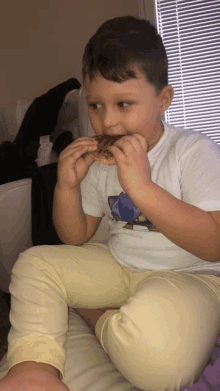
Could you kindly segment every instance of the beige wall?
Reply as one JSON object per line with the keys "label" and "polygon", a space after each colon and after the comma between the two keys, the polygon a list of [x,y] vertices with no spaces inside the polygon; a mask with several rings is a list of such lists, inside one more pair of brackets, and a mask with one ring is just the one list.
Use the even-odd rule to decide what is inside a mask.
{"label": "beige wall", "polygon": [[[139,4],[138,0],[37,0],[8,0],[1,3],[0,27],[0,102],[6,103],[11,102],[16,103],[18,98],[34,99],[60,83],[75,76],[82,85],[81,61],[85,45],[101,24],[108,19],[118,16],[125,15],[139,16]],[[147,19],[154,21],[154,0],[145,0],[143,2]]]}

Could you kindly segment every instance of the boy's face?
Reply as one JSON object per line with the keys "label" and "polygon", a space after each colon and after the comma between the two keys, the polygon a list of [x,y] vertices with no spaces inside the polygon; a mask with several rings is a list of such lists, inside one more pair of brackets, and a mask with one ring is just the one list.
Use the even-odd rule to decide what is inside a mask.
{"label": "boy's face", "polygon": [[[106,80],[99,73],[91,83],[87,76],[84,85],[86,92],[86,98],[88,105],[88,110],[91,124],[96,135],[106,134],[107,135],[131,135],[134,133],[138,133],[142,135],[147,139],[148,145],[148,151],[152,149],[158,142],[162,136],[163,132],[163,126],[158,116],[164,113],[164,95],[163,91],[159,96],[156,95],[154,87],[148,83],[141,72],[137,70],[138,79],[130,79],[122,83],[118,83]],[[169,85],[168,89],[173,89]]]}

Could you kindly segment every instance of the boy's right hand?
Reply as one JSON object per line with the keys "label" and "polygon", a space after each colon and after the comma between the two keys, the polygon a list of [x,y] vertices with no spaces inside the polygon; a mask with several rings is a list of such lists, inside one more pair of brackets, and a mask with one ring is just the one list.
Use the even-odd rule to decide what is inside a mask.
{"label": "boy's right hand", "polygon": [[81,137],[76,140],[64,149],[61,153],[59,157],[57,173],[57,185],[60,189],[65,190],[72,190],[77,187],[86,175],[90,166],[94,162],[94,158],[89,154],[83,157],[81,156],[87,152],[94,151],[97,149],[98,141],[97,141],[91,137]]}

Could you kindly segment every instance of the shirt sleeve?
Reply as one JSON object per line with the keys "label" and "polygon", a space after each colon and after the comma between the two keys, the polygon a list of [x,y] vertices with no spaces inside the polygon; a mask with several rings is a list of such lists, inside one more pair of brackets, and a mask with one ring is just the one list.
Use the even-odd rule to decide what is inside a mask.
{"label": "shirt sleeve", "polygon": [[93,164],[89,169],[87,174],[83,180],[82,181],[80,185],[82,200],[82,207],[85,214],[97,217],[103,217],[104,215],[101,200],[101,193],[98,188],[98,173],[96,168]]}
{"label": "shirt sleeve", "polygon": [[189,204],[196,206],[205,211],[216,211],[220,210],[220,149],[217,144],[207,137],[202,138],[197,136],[191,136],[191,143],[184,147],[184,152],[180,150],[180,155],[179,155],[181,171],[181,186],[183,201]]}

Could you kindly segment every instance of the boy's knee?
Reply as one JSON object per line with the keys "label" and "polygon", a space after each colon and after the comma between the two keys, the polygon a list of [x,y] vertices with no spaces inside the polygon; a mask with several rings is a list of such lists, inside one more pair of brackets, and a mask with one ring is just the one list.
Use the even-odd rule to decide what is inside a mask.
{"label": "boy's knee", "polygon": [[[181,304],[178,298],[174,296],[174,292],[169,292],[168,289],[167,282],[156,280],[149,280],[145,285],[128,300],[127,304],[123,305],[120,310],[121,318],[117,328],[126,335],[126,339],[130,338],[130,342],[133,342],[141,347],[143,343],[156,350],[162,354],[170,345],[170,350],[175,349],[176,344],[181,343],[180,328],[181,328],[180,324],[181,322],[178,310]],[[175,347],[173,343],[174,339],[174,334],[176,335],[175,340]]]}
{"label": "boy's knee", "polygon": [[[168,387],[172,385],[171,389],[187,383],[197,374],[205,362],[206,358],[202,353],[199,348],[207,330],[194,327],[199,321],[193,322],[193,317],[198,316],[195,312],[195,308],[181,301],[181,289],[174,283],[164,279],[149,279],[140,288],[120,309],[120,314],[117,314],[110,319],[105,338],[107,351],[111,359],[124,376],[133,384],[142,389],[143,385],[152,383],[155,387],[155,375],[157,372],[158,388],[159,390],[161,385]],[[196,334],[198,338],[194,338]]]}
{"label": "boy's knee", "polygon": [[34,246],[28,249],[21,253],[20,254],[14,265],[12,269],[12,278],[15,274],[17,275],[23,273],[27,276],[30,272],[32,276],[33,274],[33,268],[41,268],[46,266],[44,265],[48,263],[47,261],[51,258],[54,251],[53,246],[41,245],[43,246]]}
{"label": "boy's knee", "polygon": [[17,261],[21,260],[22,259],[31,259],[32,257],[36,259],[38,258],[43,260],[44,259],[50,258],[56,251],[56,250],[55,246],[51,245],[41,245],[37,246],[34,246],[27,249],[24,252],[20,253],[20,254]]}
{"label": "boy's knee", "polygon": [[27,249],[22,253],[21,254],[37,256],[41,256],[43,254],[48,254],[46,253],[51,252],[54,246],[50,245],[40,245],[38,246],[34,246]]}
{"label": "boy's knee", "polygon": [[[135,307],[130,303],[124,305],[120,308],[120,312],[111,317],[108,326],[105,330],[103,337],[106,350],[114,364],[127,380],[140,389],[155,389],[155,385],[159,391],[166,388],[173,389],[178,389],[178,381],[188,380],[188,362],[186,370],[185,365],[185,358],[182,352],[183,345],[180,336],[179,340],[171,331],[169,325],[165,323],[163,317],[164,313],[162,308],[157,308],[155,313],[148,307]],[[153,308],[157,302],[151,303]]]}

